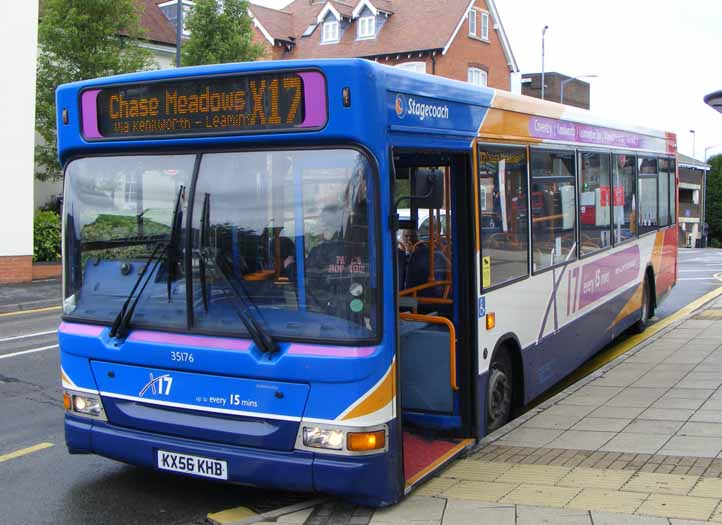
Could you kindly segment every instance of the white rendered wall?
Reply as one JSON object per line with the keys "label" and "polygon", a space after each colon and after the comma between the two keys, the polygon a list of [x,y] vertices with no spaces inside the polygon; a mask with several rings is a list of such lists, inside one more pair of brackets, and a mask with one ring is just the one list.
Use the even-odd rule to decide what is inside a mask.
{"label": "white rendered wall", "polygon": [[14,1],[0,0],[0,61],[3,71],[3,78],[0,82],[0,168],[0,182],[2,186],[0,193],[0,256],[33,255],[33,190],[34,168],[34,127],[38,5],[37,1]]}

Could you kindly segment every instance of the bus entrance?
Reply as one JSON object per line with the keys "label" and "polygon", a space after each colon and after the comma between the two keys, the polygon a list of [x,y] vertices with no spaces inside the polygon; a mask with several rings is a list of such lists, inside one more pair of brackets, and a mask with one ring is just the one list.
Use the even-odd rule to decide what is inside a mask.
{"label": "bus entrance", "polygon": [[394,154],[394,194],[398,216],[397,255],[398,352],[403,433],[404,470],[407,490],[469,446],[474,441],[466,438],[472,435],[471,379],[472,351],[476,324],[470,307],[472,298],[465,291],[472,290],[472,250],[473,234],[464,226],[473,223],[467,198],[471,194],[468,155],[439,154],[420,151],[402,151]]}

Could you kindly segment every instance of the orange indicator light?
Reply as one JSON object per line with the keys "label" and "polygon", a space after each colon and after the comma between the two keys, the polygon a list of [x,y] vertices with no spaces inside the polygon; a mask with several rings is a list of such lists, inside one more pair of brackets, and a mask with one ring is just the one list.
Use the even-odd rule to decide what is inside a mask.
{"label": "orange indicator light", "polygon": [[486,329],[489,330],[493,329],[495,326],[495,313],[491,312],[493,313],[487,313],[486,316]]}
{"label": "orange indicator light", "polygon": [[385,447],[385,431],[381,430],[382,431],[370,432],[348,433],[347,436],[347,446],[348,450],[357,451],[366,451],[382,449]]}
{"label": "orange indicator light", "polygon": [[63,402],[65,410],[71,410],[71,397],[67,392],[63,392]]}

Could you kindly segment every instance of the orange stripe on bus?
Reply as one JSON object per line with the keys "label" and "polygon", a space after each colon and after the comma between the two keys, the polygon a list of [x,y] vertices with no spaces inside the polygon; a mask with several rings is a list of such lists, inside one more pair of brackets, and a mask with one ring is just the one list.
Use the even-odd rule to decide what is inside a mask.
{"label": "orange stripe on bus", "polygon": [[357,406],[342,418],[342,420],[348,420],[368,415],[381,409],[390,403],[394,397],[395,389],[395,368],[396,364],[394,360],[383,381]]}

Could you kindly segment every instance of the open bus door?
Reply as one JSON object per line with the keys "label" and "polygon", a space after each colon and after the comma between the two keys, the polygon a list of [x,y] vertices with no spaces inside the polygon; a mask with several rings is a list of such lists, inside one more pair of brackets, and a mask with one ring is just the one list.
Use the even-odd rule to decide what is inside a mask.
{"label": "open bus door", "polygon": [[394,202],[398,220],[396,271],[398,315],[397,357],[399,364],[399,375],[404,475],[407,492],[437,469],[474,444],[478,429],[476,400],[473,394],[477,389],[476,327],[474,255],[473,246],[472,183],[469,174],[471,155],[404,150],[394,152]]}

